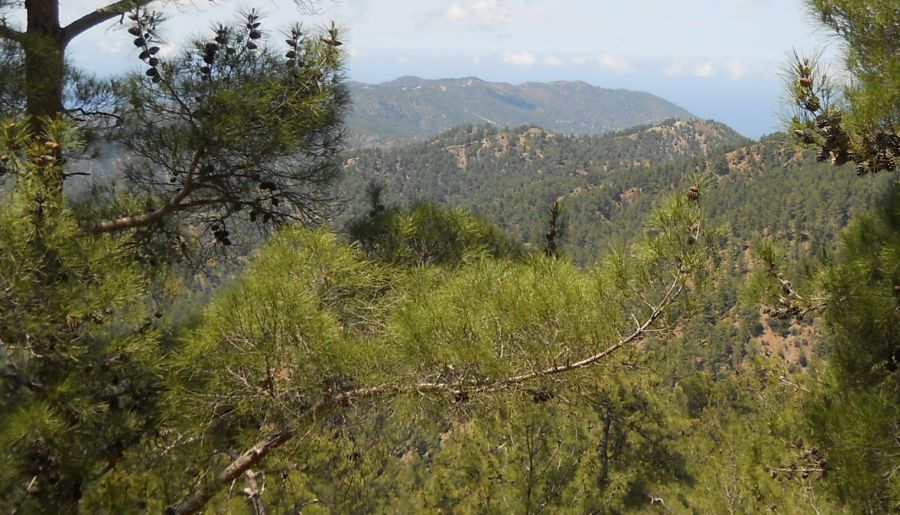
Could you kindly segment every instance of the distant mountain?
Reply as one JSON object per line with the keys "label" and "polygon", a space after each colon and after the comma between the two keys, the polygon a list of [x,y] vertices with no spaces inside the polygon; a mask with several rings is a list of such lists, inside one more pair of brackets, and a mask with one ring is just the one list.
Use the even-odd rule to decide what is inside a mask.
{"label": "distant mountain", "polygon": [[353,107],[346,120],[351,147],[386,146],[425,140],[453,127],[466,124],[490,124],[501,128],[535,124],[558,134],[596,135],[640,125],[657,123],[670,118],[687,119],[693,116],[677,105],[648,93],[619,89],[604,89],[579,81],[572,82],[526,83],[519,85],[488,82],[475,78],[428,80],[415,77],[404,77],[393,81],[374,85],[353,82],[349,83]]}

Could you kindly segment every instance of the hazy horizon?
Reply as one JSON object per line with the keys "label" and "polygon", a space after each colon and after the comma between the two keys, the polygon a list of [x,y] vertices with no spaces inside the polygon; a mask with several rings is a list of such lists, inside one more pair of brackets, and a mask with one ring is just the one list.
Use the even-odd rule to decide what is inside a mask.
{"label": "hazy horizon", "polygon": [[760,97],[766,97],[766,93],[771,93],[771,99],[764,98],[759,102],[766,102],[771,111],[760,110],[753,102],[746,102],[744,106],[730,106],[731,99],[727,96],[720,97],[708,95],[704,90],[694,87],[697,81],[686,78],[680,81],[673,81],[668,84],[668,88],[642,88],[639,83],[629,87],[600,84],[579,78],[568,78],[540,80],[527,79],[519,80],[493,80],[477,75],[442,76],[438,75],[426,76],[408,74],[395,77],[369,81],[350,80],[359,84],[374,85],[386,84],[407,77],[433,81],[473,78],[493,83],[502,83],[518,86],[528,83],[575,82],[583,82],[591,86],[613,90],[624,90],[649,93],[675,104],[701,119],[712,119],[726,124],[742,135],[754,139],[782,130],[779,114],[781,89],[781,83],[757,83],[745,84],[747,97],[754,94]]}
{"label": "hazy horizon", "polygon": [[[408,75],[431,79],[475,76],[485,81],[513,83],[580,80],[603,88],[645,91],[677,104],[697,116],[722,121],[744,135],[756,138],[782,128],[778,117],[783,86],[777,74],[793,48],[809,52],[822,47],[828,39],[811,24],[802,0],[639,0],[628,2],[609,0],[560,0],[551,4],[529,0],[353,0],[316,2],[317,14],[300,13],[292,0],[239,1],[210,6],[202,2],[188,5],[168,4],[164,38],[168,39],[163,54],[177,52],[189,38],[209,35],[205,29],[216,22],[235,20],[238,11],[255,7],[263,13],[263,29],[276,41],[289,20],[302,20],[306,26],[321,26],[333,20],[346,29],[343,37],[348,55],[347,77],[354,81],[377,84]],[[116,73],[139,66],[128,36],[117,21],[89,31],[72,45],[69,55],[75,64],[99,74]],[[62,6],[63,21],[104,5],[97,0],[75,0]]]}

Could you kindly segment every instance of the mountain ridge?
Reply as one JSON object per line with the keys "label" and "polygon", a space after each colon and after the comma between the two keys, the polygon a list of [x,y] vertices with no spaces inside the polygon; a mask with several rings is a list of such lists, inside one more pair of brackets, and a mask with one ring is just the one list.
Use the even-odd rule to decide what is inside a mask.
{"label": "mountain ridge", "polygon": [[674,103],[646,92],[621,89],[609,89],[579,81],[526,82],[519,84],[486,81],[474,76],[458,78],[428,79],[412,76],[404,76],[378,84],[348,82],[353,105],[347,117],[347,129],[350,146],[357,148],[371,146],[393,146],[430,138],[454,127],[467,124],[489,123],[498,127],[513,127],[533,124],[558,133],[585,135],[598,135],[635,126],[656,123],[672,118],[693,119],[692,114]]}

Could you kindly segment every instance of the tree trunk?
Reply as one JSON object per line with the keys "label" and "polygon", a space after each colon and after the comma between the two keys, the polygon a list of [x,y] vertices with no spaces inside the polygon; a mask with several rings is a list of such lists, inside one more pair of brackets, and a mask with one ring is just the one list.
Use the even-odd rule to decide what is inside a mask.
{"label": "tree trunk", "polygon": [[[27,29],[21,45],[25,54],[26,114],[30,117],[31,130],[36,134],[43,132],[47,121],[61,116],[64,109],[63,102],[63,95],[65,72],[65,42],[59,20],[59,0],[26,0],[25,4],[27,12]],[[51,190],[62,188],[62,177],[53,166],[48,166],[46,175]],[[55,156],[58,164],[61,157],[61,153],[58,149]]]}
{"label": "tree trunk", "polygon": [[62,36],[63,32],[59,23],[59,9],[58,0],[26,0],[27,18],[27,30],[23,48],[25,56],[27,114],[35,119],[31,122],[37,124],[36,128],[40,127],[41,119],[58,117],[62,113],[63,105],[64,55],[65,49]]}
{"label": "tree trunk", "polygon": [[602,435],[598,455],[601,467],[598,482],[600,491],[604,491],[608,485],[609,463],[609,458],[608,449],[611,426],[612,426],[612,409],[608,407],[604,409],[605,413],[603,421]]}

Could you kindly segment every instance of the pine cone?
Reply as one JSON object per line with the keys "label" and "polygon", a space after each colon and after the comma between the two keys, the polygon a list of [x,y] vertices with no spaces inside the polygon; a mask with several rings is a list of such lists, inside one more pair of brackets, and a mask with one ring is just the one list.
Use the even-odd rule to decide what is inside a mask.
{"label": "pine cone", "polygon": [[689,200],[694,201],[698,200],[700,198],[700,194],[699,189],[695,186],[691,186],[688,191],[687,196]]}
{"label": "pine cone", "polygon": [[896,167],[896,163],[894,157],[885,153],[880,153],[876,159],[876,163],[875,170],[881,170],[891,172],[895,171]]}
{"label": "pine cone", "polygon": [[805,107],[808,111],[813,112],[818,111],[821,107],[820,101],[817,96],[813,96],[807,100],[805,104]]}

